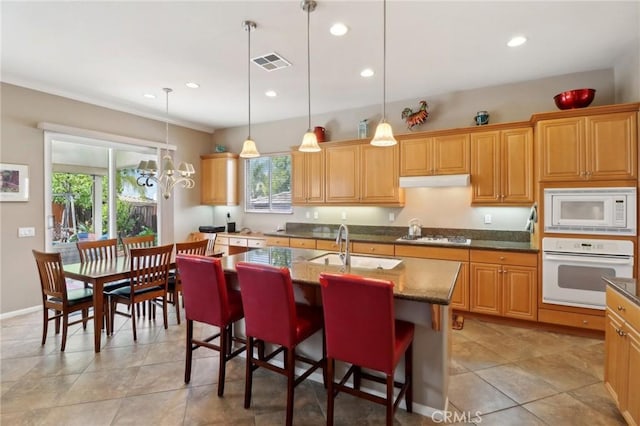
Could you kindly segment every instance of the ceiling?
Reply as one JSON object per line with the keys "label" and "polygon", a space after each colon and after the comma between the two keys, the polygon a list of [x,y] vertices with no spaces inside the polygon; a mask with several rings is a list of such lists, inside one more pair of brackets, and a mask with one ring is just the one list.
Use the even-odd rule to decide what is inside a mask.
{"label": "ceiling", "polygon": [[[257,29],[251,33],[251,57],[277,52],[293,65],[270,73],[251,65],[252,122],[257,123],[307,115],[307,71],[306,16],[298,1],[105,2],[91,1],[37,2],[1,0],[1,81],[152,118],[166,119],[164,87],[174,88],[169,101],[170,121],[206,131],[247,124],[247,109],[247,33],[241,25],[244,20],[256,21]],[[640,1],[575,1],[498,1],[387,1],[387,102],[426,97],[438,94],[583,71],[612,68],[619,59],[640,45]],[[311,74],[311,113],[316,114],[382,103],[383,2],[379,1],[320,1],[310,16]],[[340,20],[351,29],[344,37],[330,35],[329,26]],[[525,35],[529,42],[514,49],[505,45],[513,35]],[[367,80],[358,74],[364,68],[371,67],[376,74]],[[189,80],[201,85],[197,90],[184,87]],[[279,94],[273,99],[264,95],[270,88]],[[143,97],[147,93],[156,94],[155,100]]]}

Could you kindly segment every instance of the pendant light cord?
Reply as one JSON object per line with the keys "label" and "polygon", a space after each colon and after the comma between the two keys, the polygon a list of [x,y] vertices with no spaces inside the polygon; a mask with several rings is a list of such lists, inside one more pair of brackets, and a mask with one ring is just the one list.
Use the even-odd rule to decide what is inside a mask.
{"label": "pendant light cord", "polygon": [[384,0],[383,3],[383,111],[382,120],[386,122],[386,0]]}
{"label": "pendant light cord", "polygon": [[248,74],[247,72],[248,78],[248,139],[251,139],[251,76],[250,78],[251,72],[251,53],[250,49],[251,45],[251,29],[252,29],[250,25],[247,26],[248,38],[248,51],[247,55],[248,59],[247,61],[248,69]]}
{"label": "pendant light cord", "polygon": [[166,106],[165,113],[166,111],[165,124],[165,142],[168,146],[169,142],[169,93],[171,93],[173,89],[167,88],[162,89],[165,91],[166,95]]}
{"label": "pendant light cord", "polygon": [[308,82],[308,130],[311,131],[311,100],[310,77],[310,15],[311,9],[309,6],[307,9],[307,60]]}

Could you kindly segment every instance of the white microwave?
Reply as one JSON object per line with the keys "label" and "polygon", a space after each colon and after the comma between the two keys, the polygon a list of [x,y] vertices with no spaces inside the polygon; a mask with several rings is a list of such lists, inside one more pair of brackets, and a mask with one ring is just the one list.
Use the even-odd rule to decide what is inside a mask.
{"label": "white microwave", "polygon": [[637,192],[635,187],[595,187],[593,188],[548,188],[544,190],[544,230],[548,233],[569,233],[619,235],[636,235],[636,202]]}

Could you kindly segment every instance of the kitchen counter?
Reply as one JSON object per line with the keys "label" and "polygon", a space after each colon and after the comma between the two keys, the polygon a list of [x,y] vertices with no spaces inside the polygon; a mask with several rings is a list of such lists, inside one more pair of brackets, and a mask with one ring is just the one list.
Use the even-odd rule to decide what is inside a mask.
{"label": "kitchen counter", "polygon": [[289,268],[291,272],[292,280],[298,283],[319,286],[318,276],[321,272],[342,273],[351,273],[368,277],[393,281],[395,285],[394,294],[397,298],[439,305],[449,305],[460,268],[461,262],[412,258],[402,258],[402,263],[392,269],[369,269],[312,263],[308,261],[328,252],[321,250],[296,249],[280,247],[269,247],[264,249],[253,250],[235,255],[222,258],[222,266],[225,272],[235,273],[235,264],[241,261],[270,264]]}
{"label": "kitchen counter", "polygon": [[640,289],[637,283],[636,279],[632,278],[608,277],[603,277],[603,280],[609,285],[616,289],[620,293],[635,304],[640,306]]}
{"label": "kitchen counter", "polygon": [[[281,247],[268,247],[220,258],[229,284],[237,287],[236,263],[243,261],[290,268],[296,301],[321,305],[319,274],[324,271],[337,273],[346,272],[375,278],[393,280],[395,293],[394,307],[396,318],[415,323],[413,346],[413,411],[428,417],[437,411],[447,410],[448,400],[451,325],[449,304],[459,270],[461,266],[460,262],[452,261],[402,258],[402,263],[392,269],[382,270],[378,269],[348,268],[344,270],[339,266],[311,263],[310,259],[323,255],[327,251]],[[298,346],[297,350],[314,359],[320,355],[323,346],[321,333],[316,333]],[[384,395],[385,389],[383,385],[367,382],[362,386]],[[404,376],[404,362],[402,359],[396,371],[398,381]],[[337,377],[345,372],[346,364],[336,363]],[[316,372],[309,378],[322,383],[322,374]],[[240,323],[234,330],[242,335],[244,328]],[[354,299],[353,303],[363,302]]]}
{"label": "kitchen counter", "polygon": [[[427,244],[416,242],[409,240],[397,240],[403,235],[354,234],[356,233],[350,233],[349,238],[351,242],[364,242],[403,245],[447,247],[480,249],[503,250],[530,252],[536,253],[540,250],[529,242],[471,239],[471,245],[465,245],[446,244],[431,243]],[[297,231],[293,232],[281,231],[275,232],[265,232],[264,236],[286,237],[293,238],[304,238],[322,240],[335,240],[337,234],[334,232],[311,232]]]}

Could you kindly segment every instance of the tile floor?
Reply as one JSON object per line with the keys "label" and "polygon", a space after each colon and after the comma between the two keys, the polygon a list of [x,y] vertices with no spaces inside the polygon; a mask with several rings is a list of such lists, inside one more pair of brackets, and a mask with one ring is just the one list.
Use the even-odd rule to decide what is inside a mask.
{"label": "tile floor", "polygon": [[[243,410],[244,361],[238,358],[229,363],[224,398],[216,397],[217,354],[205,349],[196,350],[191,384],[184,385],[184,323],[179,326],[171,314],[169,330],[164,330],[161,319],[156,322],[143,320],[138,323],[138,343],[133,343],[129,320],[118,316],[115,336],[103,339],[103,349],[98,355],[93,352],[92,332],[78,325],[71,327],[65,354],[60,352],[60,336],[54,336],[51,324],[46,345],[40,346],[41,312],[0,320],[1,387],[0,423],[10,425],[119,425],[123,424],[152,425],[279,425],[284,423],[285,379],[265,370],[255,374],[252,408]],[[453,332],[450,393],[452,416],[446,421],[398,411],[394,422],[399,425],[473,424],[492,425],[625,425],[603,385],[603,341],[500,325],[467,318],[463,330]],[[325,425],[326,397],[321,384],[305,380],[296,390],[294,425]],[[335,425],[384,424],[384,407],[341,394],[336,403]],[[197,332],[208,332],[201,327]]]}

